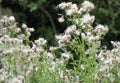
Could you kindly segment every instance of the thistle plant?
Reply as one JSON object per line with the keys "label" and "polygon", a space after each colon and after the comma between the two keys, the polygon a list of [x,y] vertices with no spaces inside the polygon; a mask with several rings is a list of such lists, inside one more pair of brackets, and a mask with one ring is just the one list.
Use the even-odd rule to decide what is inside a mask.
{"label": "thistle plant", "polygon": [[[65,34],[56,35],[56,39],[58,40],[58,44],[59,48],[60,48],[66,53],[70,52],[69,53],[69,58],[67,54],[64,57],[68,58],[68,63],[66,64],[69,68],[70,67],[72,66],[73,70],[73,73],[75,73],[75,75],[78,75],[79,81],[80,82],[85,82],[85,83],[89,82],[93,82],[94,74],[97,70],[96,71],[97,61],[97,54],[101,45],[101,41],[102,37],[104,37],[108,31],[108,27],[100,24],[94,27],[92,25],[95,19],[95,16],[91,15],[90,16],[90,11],[94,9],[94,4],[88,1],[84,1],[80,7],[80,8],[75,4],[74,4],[71,2],[64,2],[58,5],[58,8],[66,12],[64,13],[66,14],[59,14],[60,16],[61,17],[57,19],[59,20],[57,21],[62,22],[66,21],[72,24],[68,27],[66,29],[64,33]],[[62,54],[61,55],[62,57]]]}
{"label": "thistle plant", "polygon": [[115,83],[119,83],[120,79],[119,81],[120,77],[120,70],[119,72],[120,66],[120,42],[117,42],[111,41],[111,45],[112,44],[114,48],[111,50],[105,49],[101,50],[98,56],[97,57],[100,63],[101,64],[97,65],[98,72],[95,74],[95,80],[98,82],[108,82]]}
{"label": "thistle plant", "polygon": [[47,40],[43,38],[37,38],[39,39],[33,41],[29,40],[29,38],[31,34],[34,30],[33,28],[29,28],[26,24],[24,24],[20,27],[18,27],[17,23],[15,20],[14,16],[3,16],[3,17],[0,21],[0,82],[3,83],[99,83],[103,82],[108,83],[108,82],[117,83],[119,82],[120,74],[119,67],[120,69],[119,61],[120,63],[120,42],[116,42],[112,41],[111,42],[114,48],[111,50],[107,49],[102,49],[101,46],[101,39],[106,35],[109,30],[107,26],[108,25],[105,25],[99,24],[94,27],[93,28],[93,23],[95,19],[95,16],[90,14],[90,13],[95,7],[93,3],[89,1],[84,1],[79,7],[75,4],[71,2],[65,2],[61,3],[56,7],[63,11],[63,13],[57,15],[61,16],[57,19],[61,23],[66,22],[70,25],[65,29],[64,33],[58,34],[55,35],[56,41],[57,41],[57,45],[48,47],[47,44]]}
{"label": "thistle plant", "polygon": [[39,55],[41,54],[42,56],[44,51],[45,52],[44,54],[47,52],[44,50],[44,46],[45,48],[47,42],[46,41],[44,38],[40,38],[37,40],[35,40],[35,44],[34,42],[33,47],[30,47],[29,43],[33,41],[31,41],[30,42],[29,37],[34,30],[33,28],[28,28],[27,25],[23,24],[21,28],[17,26],[17,24],[14,17],[12,16],[9,17],[5,16],[0,20],[0,26],[1,24],[0,31],[0,59],[1,63],[0,74],[0,82],[10,82],[14,83],[16,82],[20,83],[25,82],[30,82],[26,80],[29,78],[27,78],[33,70],[37,68],[36,65],[38,64],[37,61],[39,62],[39,57],[43,57]]}

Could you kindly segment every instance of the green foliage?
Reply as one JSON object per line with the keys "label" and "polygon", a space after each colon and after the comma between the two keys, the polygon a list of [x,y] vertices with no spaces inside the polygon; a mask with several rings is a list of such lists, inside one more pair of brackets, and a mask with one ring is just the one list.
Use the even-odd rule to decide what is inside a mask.
{"label": "green foliage", "polygon": [[34,11],[39,7],[34,3],[32,3],[27,6],[30,8],[30,12]]}

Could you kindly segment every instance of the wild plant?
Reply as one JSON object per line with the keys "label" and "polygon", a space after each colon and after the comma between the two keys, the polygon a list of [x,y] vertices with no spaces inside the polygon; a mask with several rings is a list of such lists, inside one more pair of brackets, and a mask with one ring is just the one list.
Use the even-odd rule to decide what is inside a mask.
{"label": "wild plant", "polygon": [[57,34],[55,36],[57,43],[57,45],[48,47],[47,44],[47,40],[43,38],[38,38],[37,40],[31,41],[29,38],[31,34],[34,30],[33,28],[29,28],[26,24],[21,25],[23,26],[18,26],[16,21],[15,20],[14,16],[3,16],[3,17],[0,21],[0,82],[3,83],[97,83],[106,82],[104,83],[110,82],[114,83],[114,82],[118,83],[119,82],[120,74],[119,68],[120,56],[120,42],[116,42],[112,41],[111,42],[114,48],[112,50],[106,49],[108,48],[102,49],[101,46],[101,41],[107,33],[109,30],[107,26],[108,25],[97,24],[99,25],[93,26],[94,19],[95,21],[95,16],[90,14],[92,13],[91,12],[95,7],[93,3],[89,1],[85,1],[80,5],[78,7],[78,5],[71,2],[63,2],[58,5],[57,8],[61,10],[62,13],[57,14],[61,17],[58,18],[58,22],[63,23],[63,22],[67,23],[67,27],[64,32],[65,33]]}

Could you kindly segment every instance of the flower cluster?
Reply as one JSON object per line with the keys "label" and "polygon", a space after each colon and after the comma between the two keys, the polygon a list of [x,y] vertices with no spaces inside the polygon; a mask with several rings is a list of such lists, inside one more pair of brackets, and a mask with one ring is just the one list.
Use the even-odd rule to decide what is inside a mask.
{"label": "flower cluster", "polygon": [[[65,15],[63,14],[58,14],[62,16],[57,20],[60,22],[68,21],[72,23],[73,24],[66,28],[66,30],[64,32],[64,34],[56,35],[56,38],[58,42],[58,47],[61,48],[62,48],[62,50],[66,52],[66,51],[67,48],[69,48],[69,50],[67,50],[67,52],[71,53],[70,55],[72,55],[72,57],[76,57],[79,56],[80,58],[83,57],[78,55],[82,55],[81,54],[85,57],[85,55],[90,55],[86,57],[87,58],[89,57],[86,62],[87,63],[90,61],[88,60],[93,60],[92,62],[98,58],[98,56],[100,60],[102,60],[104,56],[105,57],[104,55],[109,55],[111,53],[110,51],[100,52],[100,54],[98,55],[99,49],[101,45],[101,38],[105,36],[108,32],[109,30],[107,26],[105,25],[98,24],[97,26],[93,27],[93,25],[92,25],[95,19],[95,16],[90,14],[89,12],[94,9],[94,4],[88,1],[84,1],[79,9],[76,4],[74,4],[71,2],[64,2],[58,5],[58,8],[64,11],[65,11]],[[81,63],[79,64],[82,71],[85,71],[86,64],[82,64],[84,63],[86,59],[84,60],[83,58],[83,62],[80,59]],[[104,68],[108,68],[109,70],[108,66],[104,65],[103,65],[98,69],[96,70],[100,70],[102,71],[106,69],[102,69]],[[65,57],[70,59],[71,56],[65,55],[67,53],[63,53],[60,55],[64,58]],[[107,58],[109,59],[103,60],[105,61],[101,63],[109,63],[110,60],[111,62],[111,59]],[[72,51],[71,50],[76,52],[76,55],[74,52],[74,54],[70,52]],[[81,52],[80,49],[83,49]],[[80,54],[77,53],[80,51]],[[100,79],[102,80],[102,76]],[[114,44],[115,46],[117,45],[115,44]],[[113,65],[109,66],[112,67],[112,66]],[[96,61],[94,62],[97,63]],[[70,19],[69,17],[70,15]],[[71,58],[73,59],[75,58]],[[76,49],[73,49],[74,48]],[[105,54],[106,53],[108,54]],[[98,67],[98,64],[97,65]]]}
{"label": "flower cluster", "polygon": [[[104,49],[100,49],[101,43],[101,38],[105,36],[109,30],[107,26],[105,25],[98,24],[97,26],[93,27],[93,23],[95,19],[95,15],[90,15],[90,11],[94,9],[94,7],[95,7],[93,3],[89,1],[85,1],[81,4],[80,8],[75,4],[71,2],[64,2],[58,5],[57,7],[65,12],[65,14],[58,14],[62,17],[58,18],[58,22],[62,22],[66,21],[72,24],[66,28],[63,34],[56,34],[55,37],[57,42],[57,46],[53,46],[47,47],[47,40],[43,38],[37,38],[39,39],[33,41],[29,40],[29,38],[31,34],[34,30],[34,28],[29,28],[26,24],[22,24],[22,26],[18,27],[16,22],[14,16],[9,16],[11,17],[4,16],[0,21],[0,82],[5,83],[30,83],[33,79],[39,82],[44,79],[46,81],[52,78],[53,76],[54,80],[60,79],[59,80],[59,82],[64,83],[79,83],[83,82],[87,83],[88,81],[89,80],[100,83],[103,82],[107,82],[104,80],[108,79],[111,82],[115,82],[116,77],[120,79],[120,69],[119,71],[120,65],[119,66],[120,60],[120,42],[116,42],[112,41],[111,42],[114,48],[112,50]],[[53,78],[52,81],[53,83]]]}
{"label": "flower cluster", "polygon": [[120,66],[120,42],[117,42],[111,41],[111,45],[112,44],[114,48],[112,50],[108,50],[104,49],[106,50],[101,50],[98,56],[98,59],[101,63],[101,65],[98,65],[99,71],[99,72],[103,73],[99,75],[98,73],[96,76],[96,80],[100,82],[101,81],[102,82],[106,80],[104,79],[108,78],[110,81],[111,82],[113,83],[116,82],[117,77],[118,78],[120,78],[120,69],[119,71],[120,67],[119,64]]}
{"label": "flower cluster", "polygon": [[70,41],[72,37],[70,36],[73,35],[81,35],[82,37],[83,38],[89,42],[96,44],[97,44],[98,48],[101,44],[100,40],[108,31],[108,27],[100,24],[95,27],[92,27],[92,25],[95,19],[95,16],[89,14],[88,12],[89,12],[94,9],[94,4],[92,4],[92,3],[88,1],[84,1],[79,9],[76,4],[74,4],[71,2],[64,2],[58,5],[58,9],[59,8],[65,11],[65,13],[66,14],[64,15],[60,14],[61,16],[58,21],[60,22],[64,22],[66,20],[62,17],[66,17],[65,15],[71,15],[72,16],[74,17],[72,18],[67,17],[68,19],[70,22],[74,23],[74,25],[72,25],[65,30],[64,35],[62,35],[56,36],[56,39],[58,39],[59,45],[65,45],[69,44]]}
{"label": "flower cluster", "polygon": [[[70,58],[70,54],[66,52],[61,54],[61,58],[57,59],[54,55],[56,50],[60,48],[58,47],[52,47],[54,46],[49,47],[49,50],[47,50],[47,40],[46,40],[43,38],[38,38],[37,40],[31,41],[30,42],[29,38],[31,34],[34,30],[33,28],[29,28],[26,24],[22,24],[22,26],[20,27],[18,27],[14,17],[12,16],[9,17],[5,16],[0,20],[1,23],[0,24],[1,25],[0,32],[1,32],[0,35],[0,82],[11,83],[22,83],[26,82],[29,83],[30,81],[28,80],[33,72],[37,72],[41,71],[43,72],[43,76],[45,74],[43,71],[49,69],[48,71],[52,72],[50,73],[55,73],[56,71],[56,67],[57,69],[59,66],[63,66],[65,61],[66,61]],[[59,71],[59,75],[55,78],[58,78],[60,75],[61,79],[64,79],[66,75],[63,75],[63,70],[61,70],[60,67],[57,71]],[[45,69],[41,70],[41,65],[40,67],[39,63],[42,62],[43,66],[46,67]],[[62,38],[64,43],[64,41],[68,41],[64,38]],[[72,29],[76,28],[74,27],[76,26],[71,26]],[[31,42],[32,46],[29,45]],[[64,71],[66,72],[70,71],[68,70],[69,71]]]}
{"label": "flower cluster", "polygon": [[65,30],[65,34],[63,35],[59,34],[61,35],[56,35],[56,39],[58,40],[58,43],[60,47],[65,46],[70,44],[70,41],[72,37],[72,35],[74,35],[77,30],[75,29],[77,29],[76,25],[72,25],[66,28],[68,29]]}
{"label": "flower cluster", "polygon": [[73,4],[72,2],[66,2],[68,3],[64,2],[58,5],[58,9],[59,8],[63,10],[65,10],[65,14],[71,16],[69,15],[80,14],[84,12],[88,12],[94,9],[94,4],[89,1],[84,1],[82,4],[81,8],[78,8],[77,4]]}
{"label": "flower cluster", "polygon": [[[33,28],[28,28],[26,24],[23,24],[22,27],[18,27],[16,22],[14,16],[9,16],[11,17],[4,16],[0,21],[0,53],[0,59],[2,67],[1,65],[0,70],[0,82],[2,82],[23,83],[25,78],[23,77],[29,76],[32,71],[37,68],[35,61],[39,61],[38,58],[42,57],[43,53],[47,54],[47,52],[44,48],[44,46],[46,46],[47,41],[45,39],[41,38],[40,38],[31,44],[33,44],[32,48],[29,44],[29,42],[33,42],[29,40],[29,37],[34,30]],[[21,76],[19,77],[20,76],[16,77],[14,76],[14,72]],[[28,43],[27,45],[23,42],[28,41]],[[19,73],[21,74],[18,74]]]}

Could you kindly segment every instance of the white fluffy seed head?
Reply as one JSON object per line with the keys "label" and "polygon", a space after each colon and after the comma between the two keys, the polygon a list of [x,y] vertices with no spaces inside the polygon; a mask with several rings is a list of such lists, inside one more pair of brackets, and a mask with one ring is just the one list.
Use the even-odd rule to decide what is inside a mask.
{"label": "white fluffy seed head", "polygon": [[10,16],[8,19],[10,20],[8,21],[15,22],[15,17],[14,16]]}
{"label": "white fluffy seed head", "polygon": [[38,46],[45,45],[47,44],[47,40],[43,39],[45,38],[40,38],[37,40],[35,40],[35,44],[40,45]]}
{"label": "white fluffy seed head", "polygon": [[50,52],[47,53],[47,58],[52,59],[53,61],[54,57],[53,54]]}
{"label": "white fluffy seed head", "polygon": [[62,53],[61,56],[62,59],[67,60],[70,58],[70,54],[66,52],[64,53]]}
{"label": "white fluffy seed head", "polygon": [[69,3],[63,2],[61,3],[57,6],[60,10],[61,9],[65,10],[68,9],[72,4],[72,2],[67,2]]}
{"label": "white fluffy seed head", "polygon": [[26,29],[27,28],[28,28],[26,24],[23,23],[22,26],[22,28]]}
{"label": "white fluffy seed head", "polygon": [[75,32],[77,28],[76,25],[72,25],[66,28],[68,29],[65,30],[65,34],[70,34],[70,35],[74,33]]}
{"label": "white fluffy seed head", "polygon": [[34,28],[27,28],[26,30],[29,32],[34,32],[35,31]]}
{"label": "white fluffy seed head", "polygon": [[107,34],[109,30],[107,26],[104,26],[100,24],[98,25],[97,25],[93,31],[94,34],[95,32],[95,34],[100,36],[103,35]]}
{"label": "white fluffy seed head", "polygon": [[82,7],[83,11],[88,11],[88,12],[94,9],[94,4],[92,2],[88,1],[85,1],[82,3]]}
{"label": "white fluffy seed head", "polygon": [[52,53],[56,51],[58,48],[59,47],[55,47],[51,46],[50,48],[49,46],[49,49]]}
{"label": "white fluffy seed head", "polygon": [[58,18],[58,22],[62,23],[63,22],[65,21],[64,16],[62,16]]}
{"label": "white fluffy seed head", "polygon": [[58,40],[59,47],[65,46],[69,44],[70,42],[71,36],[72,35],[66,34],[62,36],[61,39]]}
{"label": "white fluffy seed head", "polygon": [[90,14],[87,14],[83,15],[83,17],[81,19],[82,22],[81,25],[92,24],[94,22],[95,18],[95,16],[90,16]]}

